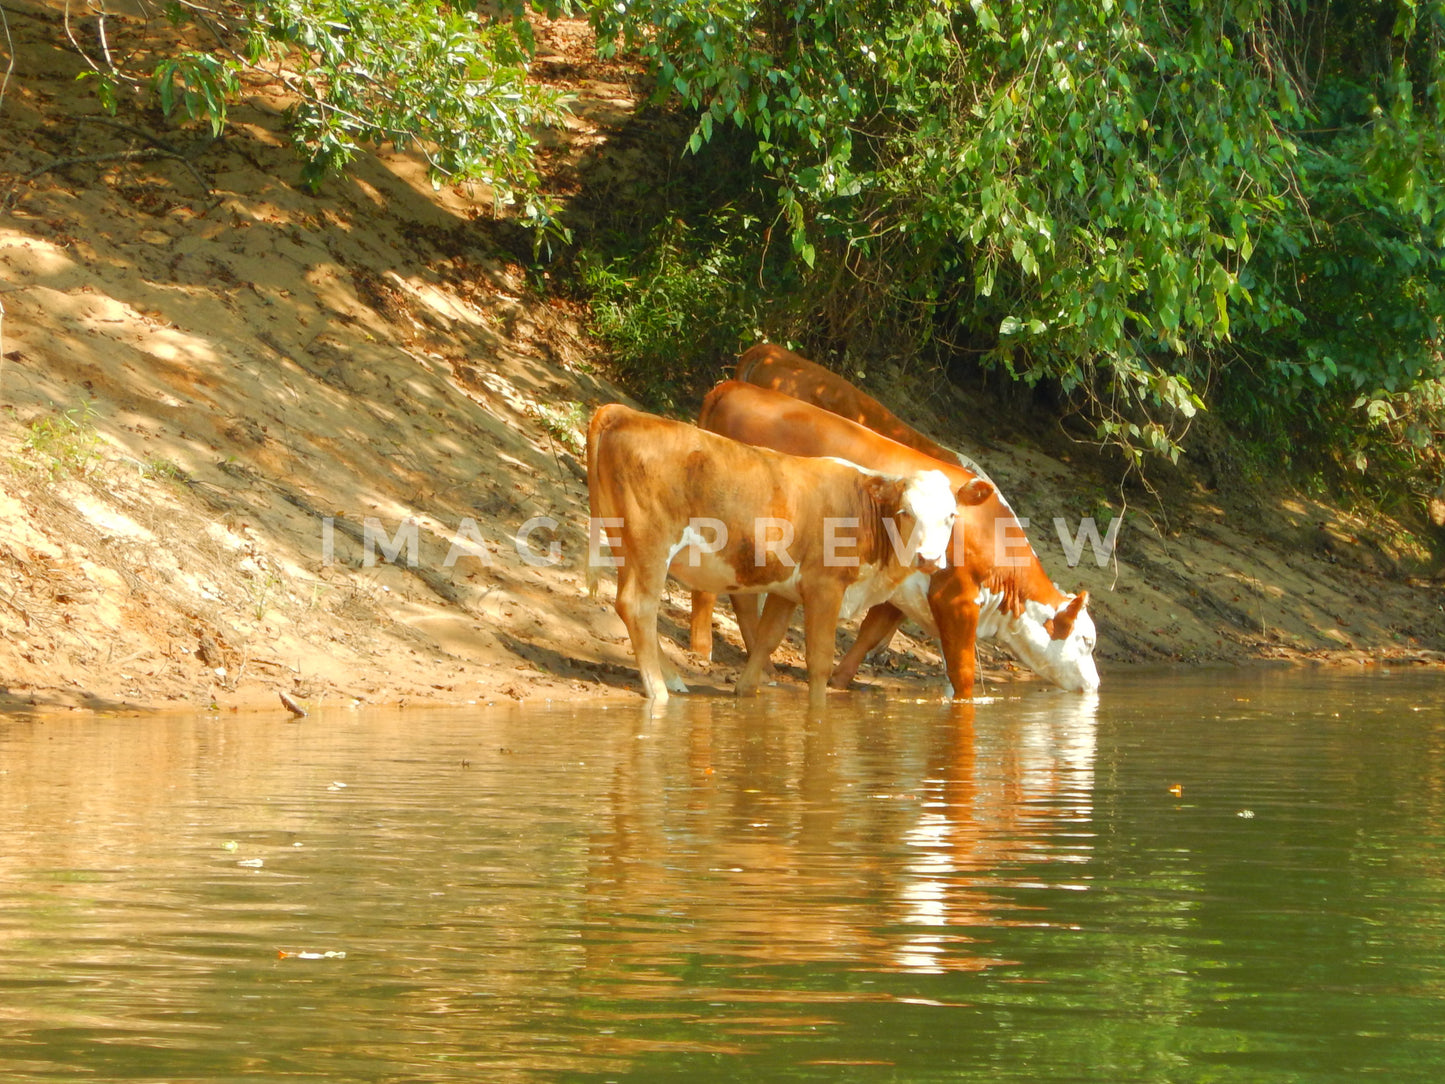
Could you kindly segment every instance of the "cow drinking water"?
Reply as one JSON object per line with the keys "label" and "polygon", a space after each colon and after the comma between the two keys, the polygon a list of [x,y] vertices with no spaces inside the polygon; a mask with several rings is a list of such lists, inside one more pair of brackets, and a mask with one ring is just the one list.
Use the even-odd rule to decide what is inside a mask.
{"label": "cow drinking water", "polygon": [[[1051,582],[1008,503],[989,485],[987,499],[959,504],[947,567],[933,575],[910,575],[889,601],[876,606],[865,616],[854,644],[841,661],[830,684],[846,688],[868,651],[891,637],[907,616],[939,639],[952,695],[971,697],[976,671],[977,638],[1000,640],[1031,670],[1070,691],[1094,691],[1100,683],[1092,655],[1096,631],[1086,608],[1088,594],[1066,595]],[[907,447],[837,415],[775,391],[741,381],[725,381],[706,396],[699,419],[700,427],[743,442],[802,456],[836,456],[875,470],[897,473],[938,468],[958,494],[983,482],[971,472]],[[694,596],[694,651],[701,650],[699,630],[711,628],[706,616],[713,599]]]}

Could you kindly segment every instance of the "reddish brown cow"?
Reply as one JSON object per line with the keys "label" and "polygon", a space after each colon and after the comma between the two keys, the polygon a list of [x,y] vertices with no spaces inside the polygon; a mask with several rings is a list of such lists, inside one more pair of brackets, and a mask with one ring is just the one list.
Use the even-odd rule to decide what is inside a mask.
{"label": "reddish brown cow", "polygon": [[695,591],[770,594],[754,644],[735,691],[752,692],[771,653],[783,637],[796,602],[803,606],[810,695],[822,699],[833,662],[834,636],[839,617],[882,602],[917,567],[936,568],[949,542],[958,497],[942,472],[930,466],[895,477],[829,459],[801,458],[739,443],[694,427],[611,404],[595,412],[588,433],[588,474],[592,545],[588,557],[588,588],[595,593],[601,543],[611,549],[618,572],[617,612],[628,629],[647,697],[659,702],[686,688],[659,648],[657,607],[669,574]]}
{"label": "reddish brown cow", "polygon": [[[1097,689],[1098,677],[1092,656],[1096,632],[1086,609],[1087,592],[1066,596],[1050,581],[1013,511],[991,485],[987,498],[976,504],[960,503],[947,567],[931,576],[910,575],[887,603],[874,607],[865,617],[856,640],[829,683],[840,688],[850,683],[867,651],[890,638],[907,615],[939,638],[953,694],[971,696],[975,677],[977,637],[998,638],[1034,671],[1073,692]],[[973,473],[905,446],[844,418],[774,391],[736,380],[716,386],[705,398],[700,417],[701,427],[743,442],[798,455],[833,456],[873,469],[895,473],[935,468],[945,472],[953,489],[964,495],[970,484],[984,484]],[[694,631],[700,627],[699,610],[712,608],[712,598],[694,597]]]}
{"label": "reddish brown cow", "polygon": [[988,477],[971,459],[933,441],[898,418],[882,404],[827,368],[774,344],[762,343],[749,348],[739,359],[735,376],[737,380],[768,388],[819,407],[884,435],[899,443],[946,462],[960,465],[980,477]]}

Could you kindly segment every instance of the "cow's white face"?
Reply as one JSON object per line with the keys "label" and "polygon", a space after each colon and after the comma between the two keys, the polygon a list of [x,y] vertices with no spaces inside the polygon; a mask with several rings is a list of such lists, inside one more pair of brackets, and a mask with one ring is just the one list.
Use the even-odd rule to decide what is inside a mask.
{"label": "cow's white face", "polygon": [[1064,688],[1076,692],[1094,692],[1099,688],[1100,682],[1093,656],[1096,640],[1096,629],[1091,617],[1081,605],[1067,634],[1058,638],[1052,638],[1046,651],[1054,671],[1050,678]]}
{"label": "cow's white face", "polygon": [[947,477],[940,471],[930,470],[916,474],[905,488],[903,498],[903,511],[914,519],[916,525],[913,536],[917,543],[914,553],[918,562],[938,568],[943,567],[948,549],[957,512],[956,498]]}
{"label": "cow's white face", "polygon": [[1033,601],[1026,602],[1023,613],[1015,617],[1001,615],[996,634],[1031,670],[1064,689],[1075,692],[1095,692],[1099,687],[1099,678],[1093,655],[1096,639],[1095,626],[1086,608],[1087,591],[1068,600],[1056,609]]}

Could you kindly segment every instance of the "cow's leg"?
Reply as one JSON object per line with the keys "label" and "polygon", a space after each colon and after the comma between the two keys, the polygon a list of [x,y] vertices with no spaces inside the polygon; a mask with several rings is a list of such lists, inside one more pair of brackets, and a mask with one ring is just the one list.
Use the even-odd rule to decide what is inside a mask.
{"label": "cow's leg", "polygon": [[688,693],[688,687],[680,675],[676,667],[661,648],[659,639],[659,653],[658,657],[666,688],[673,692],[680,693]]}
{"label": "cow's leg", "polygon": [[843,595],[841,586],[830,581],[804,594],[805,654],[808,674],[810,701],[818,706],[825,699],[835,651],[836,632]]}
{"label": "cow's leg", "polygon": [[712,619],[717,597],[713,592],[692,591],[691,599],[690,651],[710,661],[712,659],[713,639]]}
{"label": "cow's leg", "polygon": [[792,601],[780,595],[769,594],[765,602],[754,641],[749,650],[748,659],[735,685],[735,695],[749,695],[756,691],[759,681],[772,653],[781,642],[787,630],[795,605]]}
{"label": "cow's leg", "polygon": [[976,670],[976,641],[979,612],[977,602],[951,592],[936,591],[929,594],[930,608],[937,626],[941,650],[950,685],[946,695],[952,698],[967,700],[972,699]]}
{"label": "cow's leg", "polygon": [[675,691],[686,691],[673,670],[670,683],[664,671],[665,666],[670,670],[671,666],[663,656],[657,630],[659,605],[666,573],[665,567],[657,561],[658,573],[649,572],[643,562],[635,561],[620,568],[617,598],[615,608],[628,631],[644,688],[644,695],[659,704],[668,702],[670,685]]}
{"label": "cow's leg", "polygon": [[[696,655],[708,660],[712,660],[714,632],[712,622],[717,596],[713,593],[694,591],[691,596],[690,650]],[[761,598],[755,594],[735,594],[729,596],[743,641],[745,652],[750,652],[757,635]],[[765,666],[765,673],[772,673],[770,660]]]}
{"label": "cow's leg", "polygon": [[735,615],[736,621],[746,649],[750,654],[757,639],[762,601],[757,594],[734,594],[729,596]]}
{"label": "cow's leg", "polygon": [[902,623],[905,616],[901,610],[890,603],[884,602],[873,607],[869,610],[860,626],[857,638],[838,665],[829,681],[829,685],[836,689],[846,689],[852,681],[859,667],[868,653],[881,644],[888,643]]}
{"label": "cow's leg", "polygon": [[[754,594],[735,594],[729,596],[735,615],[740,634],[744,642],[745,649],[750,655],[753,645],[757,640],[761,611],[765,603],[765,597]],[[776,672],[769,653],[762,665],[762,677],[771,678]]]}
{"label": "cow's leg", "polygon": [[[658,660],[665,687],[669,690],[676,693],[688,693],[688,688],[682,679],[676,667],[661,646],[660,639],[656,633],[656,625],[654,621],[654,635],[658,643]],[[665,588],[665,582],[658,587],[658,600],[660,606],[661,596]]]}

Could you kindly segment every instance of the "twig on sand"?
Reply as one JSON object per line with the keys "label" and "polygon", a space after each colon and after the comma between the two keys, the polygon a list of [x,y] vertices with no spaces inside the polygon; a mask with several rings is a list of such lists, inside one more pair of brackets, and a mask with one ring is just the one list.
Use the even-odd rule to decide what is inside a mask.
{"label": "twig on sand", "polygon": [[283,706],[294,716],[298,718],[302,718],[307,717],[309,713],[295,700],[284,691],[278,691],[278,696]]}
{"label": "twig on sand", "polygon": [[156,147],[137,148],[58,158],[23,175],[20,181],[28,182],[46,173],[78,165],[165,159],[178,161],[188,170],[208,196],[214,193],[210,183],[191,161],[181,153]]}
{"label": "twig on sand", "polygon": [[71,166],[160,160],[174,160],[183,165],[207,196],[215,195],[213,185],[194,163],[193,158],[208,149],[216,141],[214,137],[189,153],[140,128],[112,118],[93,116],[74,117],[77,124],[90,124],[110,128],[146,142],[151,146],[60,157],[39,166],[17,178],[17,184],[25,184],[47,173],[65,169]]}
{"label": "twig on sand", "polygon": [[6,45],[7,63],[3,76],[0,76],[0,110],[3,110],[4,101],[9,81],[15,66],[15,52],[14,43],[4,9],[0,7],[0,30],[3,30]]}

